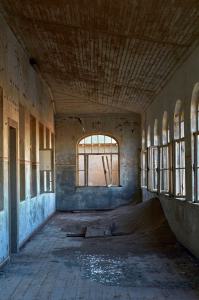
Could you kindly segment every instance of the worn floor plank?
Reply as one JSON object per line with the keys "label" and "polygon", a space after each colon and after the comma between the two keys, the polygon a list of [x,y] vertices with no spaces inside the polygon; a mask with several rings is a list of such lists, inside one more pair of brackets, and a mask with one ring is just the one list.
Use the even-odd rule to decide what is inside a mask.
{"label": "worn floor plank", "polygon": [[119,299],[123,300],[152,299],[190,299],[199,299],[198,291],[199,275],[198,261],[193,257],[168,234],[168,228],[163,228],[147,234],[131,235],[115,237],[86,239],[78,237],[74,238],[66,237],[67,224],[74,216],[74,220],[78,220],[77,216],[73,214],[57,214],[19,253],[13,256],[11,262],[0,271],[0,300],[42,300],[106,300]]}

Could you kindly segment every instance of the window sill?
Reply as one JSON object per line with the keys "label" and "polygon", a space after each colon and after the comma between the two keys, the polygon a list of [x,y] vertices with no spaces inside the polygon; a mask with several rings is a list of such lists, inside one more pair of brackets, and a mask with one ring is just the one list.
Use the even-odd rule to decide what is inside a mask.
{"label": "window sill", "polygon": [[199,206],[199,202],[187,201],[188,204],[191,205],[195,206]]}
{"label": "window sill", "polygon": [[147,190],[152,193],[158,194],[158,191],[156,190]]}
{"label": "window sill", "polygon": [[174,196],[173,198],[177,200],[179,200],[183,202],[186,201],[187,203],[186,197],[178,197]]}
{"label": "window sill", "polygon": [[183,202],[186,201],[187,203],[186,197],[176,197],[175,195],[167,193],[162,193],[161,191],[160,196],[164,196],[171,199],[179,200]]}
{"label": "window sill", "polygon": [[160,196],[164,196],[168,198],[174,198],[172,195],[167,192],[160,192]]}
{"label": "window sill", "polygon": [[[183,202],[189,202],[186,200],[186,196],[182,197],[178,197],[176,196],[165,192],[164,194],[164,192],[160,192],[160,193],[156,190],[148,190],[147,187],[141,187],[141,189],[147,189],[148,192],[155,194],[158,196],[164,196],[168,198],[173,199],[179,200]],[[199,202],[194,202],[188,201],[191,203],[198,204],[199,206]]]}
{"label": "window sill", "polygon": [[91,188],[102,188],[100,189],[104,188],[109,189],[122,188],[122,186],[120,185],[118,186],[75,186],[76,189],[80,189]]}

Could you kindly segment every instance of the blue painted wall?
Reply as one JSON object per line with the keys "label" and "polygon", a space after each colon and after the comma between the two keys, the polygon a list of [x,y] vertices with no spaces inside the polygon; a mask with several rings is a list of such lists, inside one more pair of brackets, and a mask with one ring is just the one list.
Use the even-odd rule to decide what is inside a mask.
{"label": "blue painted wall", "polygon": [[[58,210],[76,210],[99,209],[110,209],[126,203],[137,198],[140,192],[139,187],[139,160],[140,138],[140,116],[136,114],[104,114],[95,116],[85,115],[72,116],[66,115],[57,115],[56,118],[56,205]],[[76,187],[76,148],[78,140],[83,136],[98,133],[110,135],[116,138],[119,143],[120,153],[120,187]]]}

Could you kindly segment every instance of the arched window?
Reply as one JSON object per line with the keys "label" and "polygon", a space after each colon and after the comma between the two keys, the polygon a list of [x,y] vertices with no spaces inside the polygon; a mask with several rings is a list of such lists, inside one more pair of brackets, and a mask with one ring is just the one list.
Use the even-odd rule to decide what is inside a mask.
{"label": "arched window", "polygon": [[193,89],[191,105],[191,130],[193,134],[192,137],[192,152],[193,172],[193,182],[192,186],[193,198],[194,203],[199,201],[199,83],[197,83]]}
{"label": "arched window", "polygon": [[142,133],[142,149],[145,149],[145,131],[143,128]]}
{"label": "arched window", "polygon": [[151,145],[151,129],[149,124],[147,131],[147,147],[150,147]]}
{"label": "arched window", "polygon": [[170,134],[168,120],[168,115],[166,111],[165,111],[163,115],[162,124],[162,145],[160,148],[160,192],[165,194],[172,193],[172,183],[171,185],[172,179],[172,148],[170,143],[169,145],[170,139]]}
{"label": "arched window", "polygon": [[142,133],[142,141],[141,158],[141,186],[143,187],[147,187],[147,152],[145,144],[145,130],[143,130]]}
{"label": "arched window", "polygon": [[77,146],[77,162],[78,160],[77,169],[77,185],[80,186],[119,186],[119,146],[117,141],[113,138],[109,136],[105,135],[90,135],[80,140]]}
{"label": "arched window", "polygon": [[155,119],[154,126],[154,146],[157,146],[159,143],[158,128],[158,121],[159,120]]}
{"label": "arched window", "polygon": [[178,197],[185,197],[185,149],[184,128],[184,112],[182,108],[182,104],[180,100],[178,100],[176,104],[174,116],[174,141],[175,161],[174,165],[175,175],[175,186],[174,184],[175,190],[175,196]]}
{"label": "arched window", "polygon": [[162,143],[163,145],[167,145],[170,141],[170,133],[168,119],[168,114],[166,110],[163,115],[162,126]]}
{"label": "arched window", "polygon": [[182,109],[182,105],[180,100],[178,100],[175,107],[174,120],[174,138],[175,140],[179,139],[184,138],[184,111]]}

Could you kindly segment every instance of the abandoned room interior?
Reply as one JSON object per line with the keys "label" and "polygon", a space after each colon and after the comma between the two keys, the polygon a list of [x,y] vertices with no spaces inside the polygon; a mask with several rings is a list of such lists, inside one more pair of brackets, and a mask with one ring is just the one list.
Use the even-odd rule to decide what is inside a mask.
{"label": "abandoned room interior", "polygon": [[31,299],[44,300],[100,300],[199,299],[199,1],[195,0],[73,0],[0,0],[0,300],[27,300]]}

